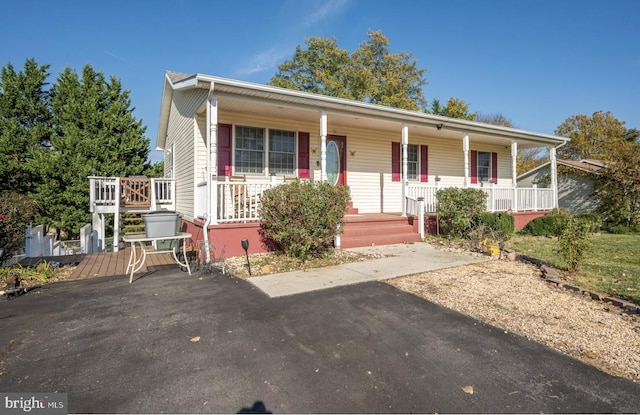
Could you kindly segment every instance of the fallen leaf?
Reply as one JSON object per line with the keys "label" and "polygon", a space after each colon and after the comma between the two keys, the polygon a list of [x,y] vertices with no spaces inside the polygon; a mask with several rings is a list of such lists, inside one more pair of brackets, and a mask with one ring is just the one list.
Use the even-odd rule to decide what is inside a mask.
{"label": "fallen leaf", "polygon": [[192,338],[189,340],[192,342],[199,342],[200,340],[200,336],[197,336]]}
{"label": "fallen leaf", "polygon": [[462,389],[465,393],[469,394],[473,394],[474,393],[474,389],[473,386],[464,386],[466,387],[462,387]]}

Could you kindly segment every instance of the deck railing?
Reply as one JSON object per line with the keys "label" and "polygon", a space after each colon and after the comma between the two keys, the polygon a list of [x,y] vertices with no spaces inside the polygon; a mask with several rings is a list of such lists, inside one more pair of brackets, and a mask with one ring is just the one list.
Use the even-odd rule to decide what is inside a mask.
{"label": "deck railing", "polygon": [[137,208],[148,208],[151,210],[155,210],[163,208],[168,209],[175,209],[175,180],[163,178],[147,178],[127,177],[123,178],[113,177],[89,177],[90,181],[90,212],[98,210],[115,212],[116,208],[124,207]]}

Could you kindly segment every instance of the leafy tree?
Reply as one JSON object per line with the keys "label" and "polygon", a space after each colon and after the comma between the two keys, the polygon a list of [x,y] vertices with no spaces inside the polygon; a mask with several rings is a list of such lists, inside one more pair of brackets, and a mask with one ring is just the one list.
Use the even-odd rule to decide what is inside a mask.
{"label": "leafy tree", "polygon": [[48,143],[51,135],[51,113],[49,105],[49,93],[46,89],[49,65],[38,65],[33,58],[25,61],[23,70],[17,72],[10,63],[3,67],[0,74],[0,178],[0,191],[9,190],[27,194],[34,190],[38,178],[28,162],[33,151]]}
{"label": "leafy tree", "polygon": [[470,113],[469,110],[470,104],[466,103],[463,99],[452,97],[447,100],[447,104],[443,106],[437,98],[433,100],[431,106],[427,112],[431,113],[431,114],[467,120],[475,120],[477,116],[477,113]]}
{"label": "leafy tree", "polygon": [[596,111],[592,116],[584,115],[575,115],[568,118],[554,130],[556,135],[570,138],[570,142],[567,145],[560,148],[558,154],[562,157],[577,160],[588,158],[601,159],[608,159],[607,150],[622,139],[625,134],[624,122],[615,118],[611,112]]}
{"label": "leafy tree", "polygon": [[626,129],[625,132],[622,137],[624,141],[635,142],[640,142],[640,130],[639,130],[635,128],[630,128],[632,129]]}
{"label": "leafy tree", "polygon": [[44,223],[71,236],[77,235],[81,227],[91,219],[88,212],[89,200],[88,175],[117,176],[138,175],[142,173],[148,153],[149,139],[144,136],[145,128],[140,121],[134,118],[128,91],[122,89],[120,81],[113,76],[107,81],[101,72],[97,72],[89,65],[84,66],[81,77],[72,69],[66,68],[59,76],[51,91],[51,103],[55,133],[51,139],[52,149],[39,151],[33,161],[38,165],[43,181],[37,188],[36,200],[47,215],[41,219]]}
{"label": "leafy tree", "polygon": [[545,159],[543,156],[544,149],[539,147],[531,148],[519,149],[518,151],[516,163],[516,170],[518,176],[537,167],[545,163]]}
{"label": "leafy tree", "polygon": [[366,93],[363,100],[376,104],[412,110],[417,110],[425,107],[427,103],[424,98],[422,88],[428,83],[423,76],[426,70],[417,67],[417,62],[412,59],[412,54],[406,52],[390,53],[388,38],[379,31],[368,31],[368,40],[362,43],[352,56],[353,62],[355,66],[354,77],[357,81],[355,86],[364,86]]}
{"label": "leafy tree", "polygon": [[343,98],[355,99],[349,80],[351,61],[348,51],[339,47],[335,38],[329,39],[321,37],[312,37],[305,39],[306,49],[298,45],[292,59],[279,65],[277,74],[270,79],[270,84],[275,86],[325,95]]}
{"label": "leafy tree", "polygon": [[378,31],[368,31],[368,40],[363,42],[352,54],[339,47],[335,38],[312,37],[305,40],[306,49],[298,46],[292,58],[279,65],[278,71],[271,79],[269,83],[275,86],[383,105],[414,110],[427,106],[421,88],[428,83],[424,77],[425,69],[420,69],[410,53],[403,52],[395,53],[390,52],[388,38]]}
{"label": "leafy tree", "polygon": [[506,118],[503,114],[498,113],[494,114],[486,114],[476,113],[475,121],[476,121],[488,124],[501,126],[511,128],[515,128],[510,119]]}
{"label": "leafy tree", "polygon": [[599,209],[605,221],[610,226],[623,226],[629,229],[637,228],[640,224],[640,143],[624,141],[618,141],[612,145],[608,151],[609,157],[607,164],[608,168],[598,177],[598,185],[595,192],[601,203]]}

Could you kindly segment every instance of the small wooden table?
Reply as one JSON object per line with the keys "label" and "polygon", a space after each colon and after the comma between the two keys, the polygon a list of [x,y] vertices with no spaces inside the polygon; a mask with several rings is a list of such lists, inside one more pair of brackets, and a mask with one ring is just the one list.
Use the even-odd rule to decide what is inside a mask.
{"label": "small wooden table", "polygon": [[[131,252],[127,269],[127,273],[130,273],[130,278],[129,282],[132,283],[134,273],[141,269],[145,263],[147,255],[167,253],[172,253],[174,259],[178,265],[185,267],[191,276],[191,272],[188,260],[186,254],[186,239],[191,238],[192,237],[191,233],[181,232],[173,236],[153,237],[146,237],[145,235],[125,236],[123,238],[123,242],[131,244]],[[150,242],[158,241],[160,240],[174,240],[178,241],[182,240],[182,251],[184,259],[184,263],[179,260],[176,254],[176,248],[175,246],[168,250],[155,250],[151,251],[146,248],[145,243]],[[140,259],[138,258],[136,250],[136,244],[140,245],[141,253]]]}

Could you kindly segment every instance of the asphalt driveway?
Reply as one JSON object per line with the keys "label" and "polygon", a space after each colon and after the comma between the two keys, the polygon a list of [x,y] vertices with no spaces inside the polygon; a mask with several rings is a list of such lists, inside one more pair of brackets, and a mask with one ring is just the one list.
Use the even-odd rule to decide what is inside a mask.
{"label": "asphalt driveway", "polygon": [[0,392],[67,392],[70,413],[235,413],[260,401],[273,413],[391,412],[426,413],[640,412],[640,385],[608,375],[527,339],[501,331],[377,281],[271,299],[246,281],[219,275],[204,275],[200,279],[175,271],[160,271],[128,284],[126,277],[110,277],[53,284],[11,301],[0,301]]}

